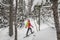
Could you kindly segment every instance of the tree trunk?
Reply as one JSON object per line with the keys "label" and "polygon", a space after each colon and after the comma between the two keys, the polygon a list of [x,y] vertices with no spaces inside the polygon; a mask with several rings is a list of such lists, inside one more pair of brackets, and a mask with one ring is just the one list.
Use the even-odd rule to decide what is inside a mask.
{"label": "tree trunk", "polygon": [[10,2],[10,9],[9,20],[9,36],[12,36],[13,34],[13,14],[12,16],[13,12],[12,13],[13,9],[12,11],[13,7],[13,2],[14,1],[10,0],[9,4]]}
{"label": "tree trunk", "polygon": [[40,8],[38,11],[38,17],[39,19],[38,20],[39,30],[40,32]]}
{"label": "tree trunk", "polygon": [[60,40],[60,32],[59,21],[58,12],[57,8],[58,10],[58,0],[53,0],[53,4],[52,9],[53,7],[53,13],[55,25],[57,32],[57,40]]}
{"label": "tree trunk", "polygon": [[17,40],[17,23],[16,25],[17,21],[16,20],[17,16],[16,18],[17,12],[17,0],[16,0],[16,4],[15,11],[15,40]]}

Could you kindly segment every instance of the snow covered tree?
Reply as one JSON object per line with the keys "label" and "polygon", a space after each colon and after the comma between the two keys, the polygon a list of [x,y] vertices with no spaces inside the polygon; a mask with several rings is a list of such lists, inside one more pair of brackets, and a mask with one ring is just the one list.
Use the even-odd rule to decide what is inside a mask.
{"label": "snow covered tree", "polygon": [[3,25],[1,25],[2,29],[4,27],[8,27],[9,23],[8,22],[9,17],[8,19],[9,11],[9,6],[6,6],[9,4],[8,0],[1,0],[0,3],[1,8],[0,9],[0,16],[1,14],[0,18],[1,16],[4,17],[0,20],[4,20],[2,22]]}
{"label": "snow covered tree", "polygon": [[39,19],[38,18],[39,29],[40,31],[40,11],[41,5],[35,5],[35,10],[36,14]]}
{"label": "snow covered tree", "polygon": [[28,0],[28,14],[30,17],[31,13],[32,15],[31,8],[33,4],[33,1],[35,0]]}

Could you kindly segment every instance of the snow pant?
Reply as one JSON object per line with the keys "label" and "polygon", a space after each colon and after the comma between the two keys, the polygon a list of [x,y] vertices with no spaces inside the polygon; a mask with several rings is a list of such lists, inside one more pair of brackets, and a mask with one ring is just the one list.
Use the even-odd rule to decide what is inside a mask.
{"label": "snow pant", "polygon": [[32,34],[32,28],[28,28],[27,31],[26,35],[28,35],[29,30],[30,30]]}

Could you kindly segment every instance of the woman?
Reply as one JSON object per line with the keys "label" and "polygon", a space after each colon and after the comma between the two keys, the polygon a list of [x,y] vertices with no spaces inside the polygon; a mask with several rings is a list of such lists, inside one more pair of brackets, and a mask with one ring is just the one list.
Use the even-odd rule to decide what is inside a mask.
{"label": "woman", "polygon": [[26,28],[28,28],[27,31],[26,36],[28,36],[28,33],[30,29],[32,35],[33,31],[32,33],[32,28],[33,26],[31,24],[29,18],[28,21],[26,23]]}

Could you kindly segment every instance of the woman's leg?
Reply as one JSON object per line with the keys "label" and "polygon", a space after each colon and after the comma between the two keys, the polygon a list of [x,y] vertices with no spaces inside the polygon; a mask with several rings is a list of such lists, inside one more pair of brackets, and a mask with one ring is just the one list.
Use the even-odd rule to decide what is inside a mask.
{"label": "woman's leg", "polygon": [[26,36],[28,36],[29,28],[27,30]]}
{"label": "woman's leg", "polygon": [[32,30],[32,28],[30,28],[31,33],[33,33]]}

